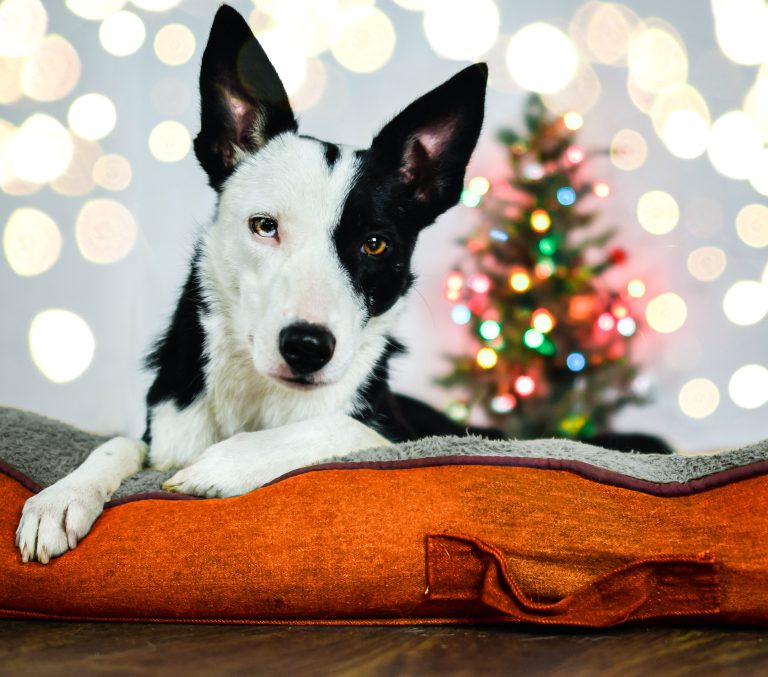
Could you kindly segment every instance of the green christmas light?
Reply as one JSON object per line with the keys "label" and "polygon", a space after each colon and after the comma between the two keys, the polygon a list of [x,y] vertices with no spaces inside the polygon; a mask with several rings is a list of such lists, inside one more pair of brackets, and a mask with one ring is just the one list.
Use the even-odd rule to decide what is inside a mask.
{"label": "green christmas light", "polygon": [[540,240],[538,244],[538,248],[541,254],[545,256],[551,256],[556,253],[558,246],[556,239],[552,237],[545,237]]}
{"label": "green christmas light", "polygon": [[523,342],[528,348],[537,349],[542,346],[545,340],[545,336],[537,330],[533,329],[528,329],[523,335]]}
{"label": "green christmas light", "polygon": [[486,320],[480,324],[478,331],[479,335],[484,339],[490,341],[495,339],[501,334],[501,324],[492,320]]}

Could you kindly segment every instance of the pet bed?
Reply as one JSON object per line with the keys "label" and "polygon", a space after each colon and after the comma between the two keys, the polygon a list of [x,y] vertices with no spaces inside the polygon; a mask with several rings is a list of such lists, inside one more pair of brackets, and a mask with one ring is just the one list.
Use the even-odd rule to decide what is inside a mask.
{"label": "pet bed", "polygon": [[101,439],[46,418],[8,408],[0,411],[0,617],[90,620],[337,624],[391,624],[505,622],[600,627],[630,622],[768,623],[768,442],[708,457],[621,454],[561,440],[525,442],[440,438],[372,450],[297,471],[247,495],[226,499],[196,499],[156,491],[168,473],[143,472],[127,481],[77,548],[46,565],[22,562],[13,540],[24,500],[71,469]]}

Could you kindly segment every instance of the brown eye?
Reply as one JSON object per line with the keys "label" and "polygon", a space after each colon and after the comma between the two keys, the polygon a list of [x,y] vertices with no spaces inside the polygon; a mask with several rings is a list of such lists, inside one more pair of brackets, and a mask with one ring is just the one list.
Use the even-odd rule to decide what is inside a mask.
{"label": "brown eye", "polygon": [[362,251],[367,255],[376,257],[381,255],[389,248],[389,243],[384,239],[378,236],[372,236],[366,240],[362,247]]}
{"label": "brown eye", "polygon": [[265,238],[274,238],[277,236],[278,226],[277,221],[269,217],[261,216],[251,216],[248,220],[249,229],[253,233]]}

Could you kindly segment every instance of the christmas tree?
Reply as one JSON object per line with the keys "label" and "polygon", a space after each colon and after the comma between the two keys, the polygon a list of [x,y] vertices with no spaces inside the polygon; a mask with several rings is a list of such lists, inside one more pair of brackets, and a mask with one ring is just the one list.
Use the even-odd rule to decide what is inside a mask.
{"label": "christmas tree", "polygon": [[473,177],[462,195],[462,203],[479,211],[479,225],[463,243],[469,255],[446,277],[446,297],[453,302],[452,320],[470,330],[473,348],[469,355],[451,356],[452,372],[437,382],[466,394],[449,406],[448,413],[457,420],[465,420],[478,408],[510,437],[529,438],[548,436],[583,438],[608,431],[611,416],[624,405],[644,401],[631,389],[637,370],[628,353],[637,325],[631,302],[645,293],[645,284],[636,278],[619,290],[612,290],[601,278],[609,268],[625,263],[626,251],[610,244],[616,229],[594,234],[594,215],[583,204],[610,194],[609,184],[588,179],[588,153],[575,142],[575,133],[582,125],[581,117],[573,112],[557,118],[547,111],[538,95],[530,97],[525,112],[526,135],[503,129],[498,138],[508,149],[512,177],[492,183],[483,177]]}

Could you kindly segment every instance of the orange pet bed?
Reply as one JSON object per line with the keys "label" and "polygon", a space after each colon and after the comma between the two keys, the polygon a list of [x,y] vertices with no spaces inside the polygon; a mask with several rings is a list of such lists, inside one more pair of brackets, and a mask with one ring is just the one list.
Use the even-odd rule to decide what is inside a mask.
{"label": "orange pet bed", "polygon": [[[245,496],[227,499],[180,499],[160,493],[121,499],[110,504],[79,547],[48,564],[22,563],[13,539],[23,504],[38,485],[7,462],[0,467],[0,617],[52,619],[319,624],[527,623],[597,627],[651,620],[765,624],[768,619],[768,477],[768,448],[747,456],[753,460],[683,482],[651,482],[577,460],[487,454],[487,441],[461,441],[465,453],[404,460],[347,462],[305,469]],[[482,454],[470,454],[473,443]],[[454,451],[456,439],[445,442]]]}

